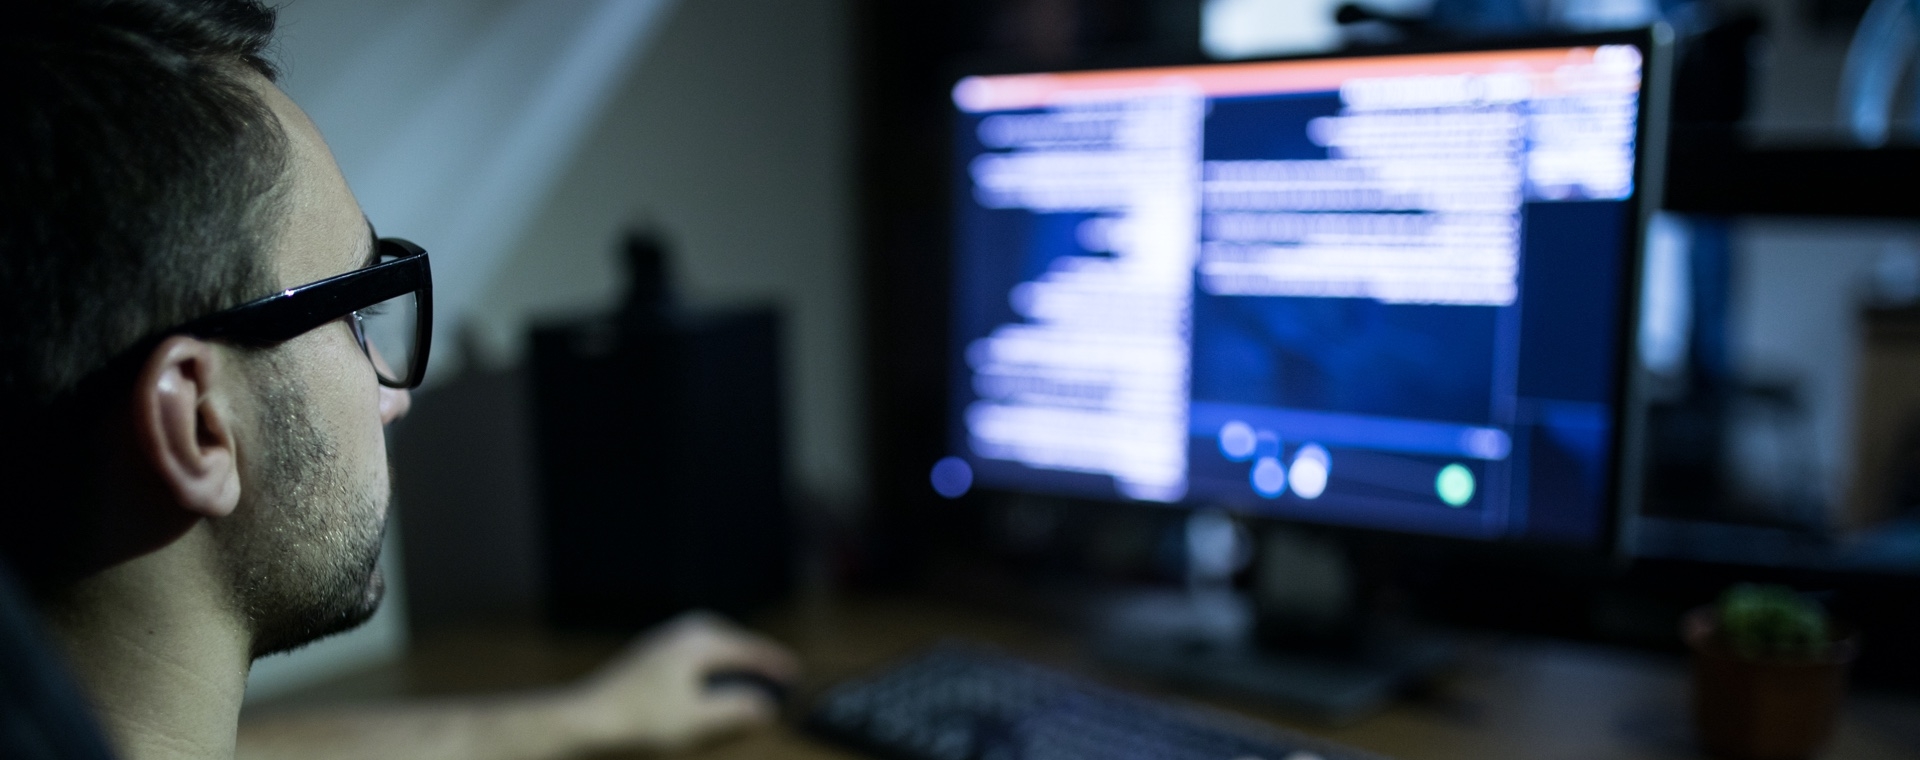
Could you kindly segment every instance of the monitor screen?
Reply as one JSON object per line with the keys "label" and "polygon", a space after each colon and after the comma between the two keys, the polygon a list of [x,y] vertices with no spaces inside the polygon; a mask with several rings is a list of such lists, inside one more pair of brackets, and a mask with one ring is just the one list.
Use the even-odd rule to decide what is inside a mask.
{"label": "monitor screen", "polygon": [[1633,291],[1643,50],[1634,44],[1590,45],[965,77],[952,88],[956,183],[952,456],[940,465],[994,490],[1207,506],[1294,520],[1447,536],[1595,543],[1609,534]]}

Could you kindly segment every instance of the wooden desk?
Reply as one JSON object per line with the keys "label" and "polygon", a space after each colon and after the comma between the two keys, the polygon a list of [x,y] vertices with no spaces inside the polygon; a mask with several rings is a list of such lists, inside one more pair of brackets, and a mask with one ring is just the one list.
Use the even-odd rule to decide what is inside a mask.
{"label": "wooden desk", "polygon": [[[1408,760],[1588,758],[1697,758],[1686,721],[1687,671],[1684,658],[1572,643],[1517,640],[1486,645],[1469,654],[1458,673],[1444,680],[1431,695],[1398,704],[1352,726],[1334,728],[1307,723],[1252,703],[1217,698],[1200,701],[1349,745]],[[1027,657],[1119,684],[1146,688],[1098,669],[1065,631],[1039,621],[921,598],[879,599],[808,599],[761,621],[759,627],[794,647],[809,668],[802,695],[950,636],[988,642]],[[615,640],[552,635],[531,631],[488,630],[420,637],[405,663],[352,676],[276,701],[275,706],[351,699],[477,692],[546,685],[587,672],[621,643]],[[1920,758],[1920,697],[1856,696],[1849,705],[1825,759]],[[857,756],[781,726],[687,753],[696,758],[852,758]]]}

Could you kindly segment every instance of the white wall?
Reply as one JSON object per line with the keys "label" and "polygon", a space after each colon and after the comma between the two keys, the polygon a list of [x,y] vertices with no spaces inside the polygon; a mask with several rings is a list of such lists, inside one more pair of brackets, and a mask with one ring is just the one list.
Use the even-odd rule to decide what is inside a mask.
{"label": "white wall", "polygon": [[[1736,229],[1730,330],[1737,371],[1748,379],[1785,381],[1796,384],[1805,405],[1805,429],[1790,432],[1803,438],[1773,441],[1781,432],[1763,425],[1736,428],[1733,455],[1735,481],[1745,495],[1763,500],[1780,499],[1799,488],[1839,510],[1852,472],[1855,402],[1862,345],[1857,314],[1872,284],[1875,267],[1888,255],[1909,256],[1920,243],[1920,227],[1908,222],[1758,218],[1743,220]],[[1783,482],[1800,470],[1816,479],[1812,484]]]}
{"label": "white wall", "polygon": [[[363,208],[384,233],[406,236],[434,252],[437,343],[449,347],[462,316],[475,310],[481,294],[579,146],[674,4],[665,0],[318,0],[290,4],[283,10],[280,40],[286,71],[282,84],[320,126]],[[451,351],[429,366],[429,384],[449,376],[460,362]]]}
{"label": "white wall", "polygon": [[800,495],[833,508],[856,505],[864,496],[860,353],[852,205],[851,62],[847,10],[840,0],[694,0],[679,4],[615,98],[487,289],[473,317],[489,364],[519,361],[531,319],[611,308],[623,294],[625,275],[616,247],[621,230],[634,221],[656,225],[671,236],[682,293],[695,305],[773,303],[785,308],[789,452]]}
{"label": "white wall", "polygon": [[1850,34],[1834,30],[1817,30],[1806,23],[1805,3],[1794,0],[1753,0],[1743,3],[1727,3],[1755,8],[1766,21],[1764,46],[1756,52],[1759,65],[1750,116],[1758,135],[1782,140],[1807,139],[1808,135],[1832,134],[1838,130],[1835,99]]}

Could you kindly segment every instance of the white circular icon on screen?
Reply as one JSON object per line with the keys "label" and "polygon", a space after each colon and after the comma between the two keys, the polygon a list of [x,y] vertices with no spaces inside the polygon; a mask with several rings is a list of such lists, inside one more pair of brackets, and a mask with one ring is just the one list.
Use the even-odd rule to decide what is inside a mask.
{"label": "white circular icon on screen", "polygon": [[1315,499],[1324,493],[1329,479],[1331,461],[1328,451],[1318,444],[1306,444],[1296,453],[1288,472],[1288,479],[1295,494],[1304,499]]}

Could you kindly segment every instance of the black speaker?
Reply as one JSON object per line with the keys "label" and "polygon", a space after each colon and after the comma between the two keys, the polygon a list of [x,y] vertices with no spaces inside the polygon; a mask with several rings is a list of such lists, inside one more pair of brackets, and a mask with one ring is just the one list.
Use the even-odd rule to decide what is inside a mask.
{"label": "black speaker", "polygon": [[629,240],[636,276],[628,307],[619,315],[540,327],[533,331],[530,360],[544,534],[545,599],[548,621],[559,627],[633,631],[691,608],[707,608],[738,616],[782,598],[791,587],[795,561],[793,521],[784,492],[785,466],[781,395],[780,320],[772,309],[690,314],[674,307],[663,284],[664,256],[651,238]]}

